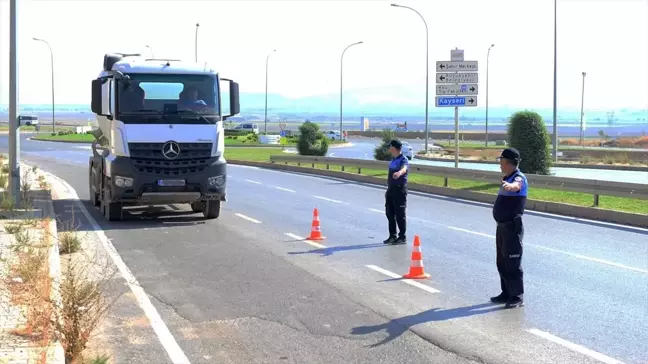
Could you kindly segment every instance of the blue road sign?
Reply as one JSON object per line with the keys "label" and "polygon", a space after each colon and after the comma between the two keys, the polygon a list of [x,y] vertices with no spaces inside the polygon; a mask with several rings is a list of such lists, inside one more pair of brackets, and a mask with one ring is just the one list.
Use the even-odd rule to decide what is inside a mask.
{"label": "blue road sign", "polygon": [[285,137],[286,135],[285,131],[282,130],[280,133],[281,138],[282,137]]}
{"label": "blue road sign", "polygon": [[477,97],[473,96],[436,96],[436,107],[455,107],[476,106],[477,104]]}

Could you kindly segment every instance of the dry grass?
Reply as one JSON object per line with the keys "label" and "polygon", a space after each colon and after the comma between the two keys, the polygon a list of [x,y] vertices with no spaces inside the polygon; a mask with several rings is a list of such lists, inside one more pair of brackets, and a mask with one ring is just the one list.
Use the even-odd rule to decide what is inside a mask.
{"label": "dry grass", "polygon": [[[615,139],[618,147],[623,148],[648,148],[648,136],[641,136],[632,138],[629,137],[625,138],[619,138]],[[565,139],[560,139],[559,143],[562,145],[573,146],[581,146],[580,138],[567,138]],[[582,145],[588,147],[597,147],[606,140],[600,139],[584,139]]]}

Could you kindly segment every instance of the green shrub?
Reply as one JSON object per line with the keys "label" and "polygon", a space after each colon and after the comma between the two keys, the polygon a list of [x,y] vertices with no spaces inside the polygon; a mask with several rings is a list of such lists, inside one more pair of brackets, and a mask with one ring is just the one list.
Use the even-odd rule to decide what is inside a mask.
{"label": "green shrub", "polygon": [[251,142],[259,142],[259,135],[255,133],[250,133],[248,134],[247,135],[247,139]]}
{"label": "green shrub", "polygon": [[549,174],[552,161],[550,147],[550,139],[543,119],[538,113],[526,110],[517,112],[510,117],[508,127],[508,138],[509,146],[516,149],[520,152],[521,160],[519,167],[523,173],[532,174],[540,174],[545,175]]}
{"label": "green shrub", "polygon": [[299,126],[300,134],[297,144],[297,149],[300,155],[304,155],[325,156],[327,153],[329,144],[328,140],[319,129],[319,125],[308,121]]}
{"label": "green shrub", "polygon": [[395,138],[395,134],[393,130],[389,129],[383,129],[381,138],[382,138],[381,144],[376,147],[374,151],[374,159],[378,160],[387,161],[391,160],[392,156],[389,150],[390,142]]}
{"label": "green shrub", "polygon": [[225,136],[245,136],[249,133],[248,132],[244,130],[234,129],[224,129],[224,132]]}

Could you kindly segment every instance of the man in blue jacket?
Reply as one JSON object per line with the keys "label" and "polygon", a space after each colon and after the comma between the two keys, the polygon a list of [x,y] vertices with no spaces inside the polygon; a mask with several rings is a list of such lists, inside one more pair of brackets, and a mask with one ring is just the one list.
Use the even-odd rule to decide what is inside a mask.
{"label": "man in blue jacket", "polygon": [[528,185],[526,176],[519,170],[520,154],[515,148],[508,148],[503,150],[499,159],[501,171],[505,174],[501,181],[501,186],[495,203],[493,207],[493,217],[497,223],[496,236],[496,248],[497,252],[496,259],[497,268],[499,273],[502,293],[490,299],[494,303],[505,303],[506,308],[522,306],[524,289],[523,282],[523,274],[521,263],[523,250],[522,243],[524,232],[522,220],[528,193]]}
{"label": "man in blue jacket", "polygon": [[[392,159],[389,166],[387,180],[387,190],[385,194],[386,203],[385,204],[385,212],[388,220],[389,228],[389,237],[383,243],[397,245],[406,243],[406,221],[407,187],[408,159],[401,153],[402,143],[397,140],[392,140],[390,144],[389,150],[392,155]],[[397,236],[396,226],[399,230]]]}

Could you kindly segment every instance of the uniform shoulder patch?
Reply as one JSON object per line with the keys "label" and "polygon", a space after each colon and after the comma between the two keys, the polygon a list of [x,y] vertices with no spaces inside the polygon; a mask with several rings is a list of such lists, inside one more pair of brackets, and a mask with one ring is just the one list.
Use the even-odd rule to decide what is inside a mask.
{"label": "uniform shoulder patch", "polygon": [[514,178],[514,181],[517,182],[521,182],[523,181],[522,177],[518,176]]}

